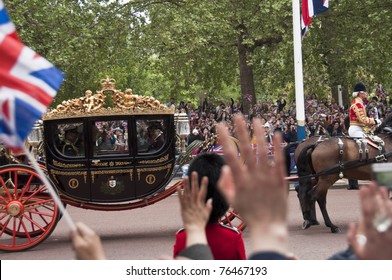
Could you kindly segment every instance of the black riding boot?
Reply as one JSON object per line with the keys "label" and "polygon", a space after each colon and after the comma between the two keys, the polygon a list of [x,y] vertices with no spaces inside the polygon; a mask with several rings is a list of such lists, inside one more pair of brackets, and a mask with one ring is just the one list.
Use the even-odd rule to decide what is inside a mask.
{"label": "black riding boot", "polygon": [[359,189],[358,180],[354,179],[348,179],[348,184],[347,189],[350,190],[357,190]]}

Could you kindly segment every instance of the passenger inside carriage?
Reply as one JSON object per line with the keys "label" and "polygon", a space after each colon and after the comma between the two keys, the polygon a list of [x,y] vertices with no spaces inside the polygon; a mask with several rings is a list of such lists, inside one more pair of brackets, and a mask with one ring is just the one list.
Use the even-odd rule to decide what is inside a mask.
{"label": "passenger inside carriage", "polygon": [[84,152],[83,133],[83,129],[82,125],[78,125],[70,124],[71,125],[66,125],[63,129],[64,133],[63,135],[59,135],[60,141],[60,152],[64,155],[73,157],[76,156],[84,156]]}
{"label": "passenger inside carriage", "polygon": [[159,122],[153,122],[147,129],[147,138],[149,145],[147,151],[148,152],[154,152],[159,150],[165,143],[165,137],[162,126]]}

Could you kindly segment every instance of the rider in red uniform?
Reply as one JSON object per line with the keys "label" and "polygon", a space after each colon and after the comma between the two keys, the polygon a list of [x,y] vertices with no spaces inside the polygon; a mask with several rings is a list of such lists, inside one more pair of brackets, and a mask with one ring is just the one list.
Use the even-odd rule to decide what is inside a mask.
{"label": "rider in red uniform", "polygon": [[381,124],[380,120],[372,118],[367,117],[364,101],[367,97],[367,93],[365,85],[361,82],[355,85],[353,95],[354,99],[350,108],[349,117],[350,115],[350,126],[348,132],[351,137],[355,137],[362,138],[364,137],[364,127],[368,126],[377,125]]}
{"label": "rider in red uniform", "polygon": [[[377,119],[367,117],[364,101],[367,96],[366,86],[362,82],[358,82],[354,87],[353,95],[354,99],[350,108],[349,115],[350,125],[348,130],[349,136],[359,138],[364,138],[364,127],[373,125],[382,123]],[[352,190],[359,189],[358,181],[355,179],[348,179],[348,185],[347,189]]]}

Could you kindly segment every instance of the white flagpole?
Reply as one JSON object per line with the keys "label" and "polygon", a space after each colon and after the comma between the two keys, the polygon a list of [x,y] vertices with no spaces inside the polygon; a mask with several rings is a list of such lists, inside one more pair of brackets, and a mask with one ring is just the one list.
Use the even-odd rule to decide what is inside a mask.
{"label": "white flagpole", "polygon": [[[75,224],[69,214],[65,209],[65,208],[60,199],[57,193],[38,164],[36,160],[29,150],[27,148],[22,141],[22,145],[24,153],[27,157],[45,185],[50,194],[54,201],[57,205],[60,212],[71,230],[76,230],[76,228]],[[18,140],[21,142],[20,138]]]}
{"label": "white flagpole", "polygon": [[305,112],[304,103],[303,78],[302,55],[301,31],[300,18],[300,0],[292,0],[293,20],[293,31],[294,53],[295,81],[296,110],[296,116],[298,125],[297,132],[297,139],[298,141],[302,140],[306,138],[305,127]]}

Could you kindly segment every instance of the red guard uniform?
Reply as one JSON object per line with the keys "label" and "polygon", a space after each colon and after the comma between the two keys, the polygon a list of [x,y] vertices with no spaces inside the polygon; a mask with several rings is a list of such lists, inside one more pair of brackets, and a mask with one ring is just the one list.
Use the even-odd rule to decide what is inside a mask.
{"label": "red guard uniform", "polygon": [[350,126],[354,125],[355,126],[360,126],[362,127],[374,125],[376,124],[374,118],[368,118],[366,112],[365,107],[363,101],[360,97],[356,97],[352,102],[352,104],[350,108]]}
{"label": "red guard uniform", "polygon": [[[217,223],[208,223],[206,227],[206,233],[208,245],[210,246],[214,259],[219,260],[245,260],[246,256],[244,244],[241,232],[234,228],[224,225]],[[173,255],[174,257],[181,251],[186,248],[186,233],[184,229],[180,229],[176,235],[176,240],[174,246],[174,250]]]}

